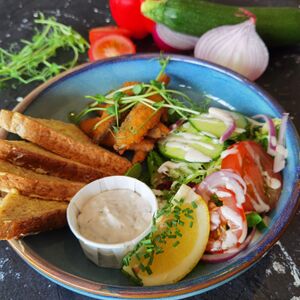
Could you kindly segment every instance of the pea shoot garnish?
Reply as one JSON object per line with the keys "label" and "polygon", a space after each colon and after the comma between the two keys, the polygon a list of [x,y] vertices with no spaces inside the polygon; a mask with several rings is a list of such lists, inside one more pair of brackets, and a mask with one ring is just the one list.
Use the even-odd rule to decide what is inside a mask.
{"label": "pea shoot garnish", "polygon": [[[94,101],[80,112],[81,113],[71,115],[71,119],[74,123],[78,123],[85,116],[91,112],[104,111],[108,113],[107,117],[102,119],[96,124],[94,126],[94,130],[109,119],[115,118],[115,124],[116,132],[120,125],[120,116],[133,108],[137,104],[141,103],[153,110],[153,115],[159,110],[163,108],[168,109],[168,115],[177,114],[179,118],[186,120],[188,119],[190,115],[198,115],[202,110],[201,108],[197,107],[189,96],[180,91],[169,89],[167,88],[165,83],[158,81],[164,73],[170,58],[160,59],[161,69],[156,78],[148,83],[139,83],[120,88],[105,95],[101,94],[85,97]],[[163,100],[159,101],[155,101],[150,98],[157,95]]]}
{"label": "pea shoot garnish", "polygon": [[[36,20],[35,18],[34,23],[40,27],[36,29],[35,34],[30,41],[24,40],[20,41],[25,45],[18,53],[15,49],[7,50],[0,48],[0,89],[8,81],[13,79],[20,83],[27,84],[36,81],[45,81],[61,72],[73,67],[77,64],[80,54],[85,52],[89,45],[84,38],[70,27],[57,22],[54,17],[46,18],[41,12]],[[62,63],[55,61],[56,55],[59,50],[72,51],[72,56],[66,62]]]}

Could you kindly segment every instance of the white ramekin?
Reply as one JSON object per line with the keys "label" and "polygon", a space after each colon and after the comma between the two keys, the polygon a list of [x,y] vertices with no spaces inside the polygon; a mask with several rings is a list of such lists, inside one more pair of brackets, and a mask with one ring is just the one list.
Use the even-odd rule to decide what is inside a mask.
{"label": "white ramekin", "polygon": [[122,258],[131,250],[132,250],[137,243],[150,232],[152,224],[151,221],[148,226],[140,235],[129,241],[115,244],[109,244],[94,242],[86,238],[80,234],[77,219],[83,205],[90,199],[103,191],[119,189],[126,189],[131,190],[137,193],[151,204],[153,216],[157,210],[157,201],[155,196],[151,189],[145,184],[137,179],[125,176],[110,176],[92,182],[82,188],[72,199],[69,204],[67,211],[67,219],[70,229],[79,241],[85,255],[92,261],[99,266],[113,268],[120,268],[122,263]]}

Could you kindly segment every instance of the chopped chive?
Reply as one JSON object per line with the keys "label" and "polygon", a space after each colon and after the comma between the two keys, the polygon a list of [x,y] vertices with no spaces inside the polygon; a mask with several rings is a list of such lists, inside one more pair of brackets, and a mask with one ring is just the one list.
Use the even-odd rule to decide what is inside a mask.
{"label": "chopped chive", "polygon": [[178,230],[177,228],[175,232],[177,236],[182,237],[182,234],[179,229]]}
{"label": "chopped chive", "polygon": [[156,232],[158,230],[157,226],[153,225],[151,229],[152,232]]}
{"label": "chopped chive", "polygon": [[168,238],[174,239],[178,236],[175,235],[168,235]]}
{"label": "chopped chive", "polygon": [[141,270],[141,271],[145,271],[145,266],[141,263],[140,262],[139,267]]}
{"label": "chopped chive", "polygon": [[143,240],[142,243],[144,245],[151,245],[152,243],[151,239],[145,239],[147,240]]}
{"label": "chopped chive", "polygon": [[196,202],[194,201],[191,202],[193,208],[196,209],[198,206]]}
{"label": "chopped chive", "polygon": [[151,275],[152,273],[152,271],[150,267],[148,266],[145,268],[148,275]]}
{"label": "chopped chive", "polygon": [[173,243],[173,247],[177,247],[178,246],[180,242],[179,241],[175,241],[177,242]]}
{"label": "chopped chive", "polygon": [[193,216],[189,215],[190,214],[185,214],[186,217],[190,219],[193,219]]}

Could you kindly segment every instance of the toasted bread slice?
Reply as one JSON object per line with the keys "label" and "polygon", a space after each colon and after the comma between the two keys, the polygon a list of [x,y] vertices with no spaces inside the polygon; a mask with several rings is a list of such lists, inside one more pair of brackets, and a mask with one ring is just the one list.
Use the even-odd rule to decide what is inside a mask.
{"label": "toasted bread slice", "polygon": [[66,180],[57,177],[39,174],[21,167],[16,166],[6,161],[0,160],[0,190],[8,192],[12,189],[16,189],[23,195],[31,197],[35,197],[45,199],[51,199],[61,201],[67,201],[71,199],[84,185],[84,183]]}
{"label": "toasted bread slice", "polygon": [[16,141],[0,140],[0,159],[5,160],[15,165],[30,169],[38,173],[54,176],[70,180],[85,182],[87,183],[105,176],[99,169],[89,166],[61,157],[38,146],[25,141]]}
{"label": "toasted bread slice", "polygon": [[[13,112],[5,110],[1,110],[0,115],[0,126],[10,132],[17,134],[21,137],[63,157],[88,165],[101,169],[104,174],[109,175],[123,174],[130,168],[131,164],[128,160],[101,147],[88,142],[83,141],[83,133],[74,125],[52,120],[45,120],[29,117],[21,114],[17,112]],[[79,136],[74,132],[80,132]]]}
{"label": "toasted bread slice", "polygon": [[4,240],[22,237],[22,236],[64,227],[66,224],[66,210],[68,205],[67,202],[47,200],[42,200],[23,196],[13,192],[7,194],[0,202],[0,240]]}

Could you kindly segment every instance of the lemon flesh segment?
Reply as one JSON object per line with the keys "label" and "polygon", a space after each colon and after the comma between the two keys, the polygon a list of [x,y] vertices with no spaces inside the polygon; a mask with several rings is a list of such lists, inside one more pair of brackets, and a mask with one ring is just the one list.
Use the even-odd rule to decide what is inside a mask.
{"label": "lemon flesh segment", "polygon": [[[180,219],[185,224],[179,227],[182,237],[172,238],[166,238],[166,244],[160,245],[164,252],[159,254],[154,254],[153,262],[150,267],[152,272],[151,274],[140,270],[139,266],[141,262],[146,265],[147,261],[144,257],[143,248],[139,250],[140,261],[133,255],[129,265],[122,267],[124,271],[133,277],[138,278],[144,286],[150,286],[168,284],[174,283],[180,280],[188,274],[197,264],[201,258],[205,250],[208,241],[210,226],[209,212],[206,202],[189,187],[183,184],[173,199],[179,200],[184,199],[181,205],[181,209],[189,208],[194,211],[190,214],[194,219],[189,218],[181,212]],[[178,245],[174,247],[175,242],[178,241]],[[195,208],[195,203],[198,206]],[[163,220],[158,221],[162,222]]]}

